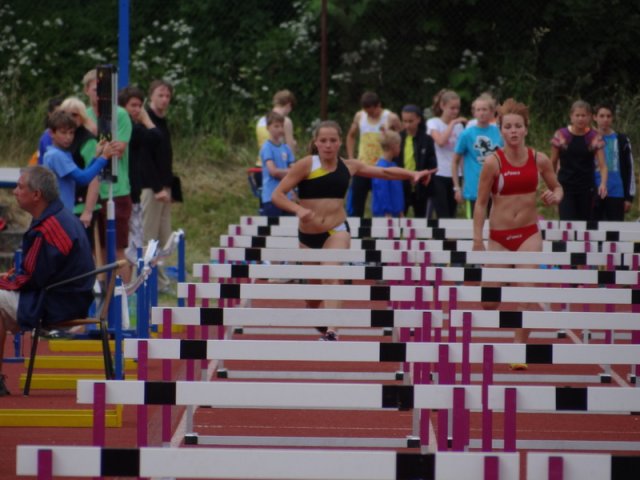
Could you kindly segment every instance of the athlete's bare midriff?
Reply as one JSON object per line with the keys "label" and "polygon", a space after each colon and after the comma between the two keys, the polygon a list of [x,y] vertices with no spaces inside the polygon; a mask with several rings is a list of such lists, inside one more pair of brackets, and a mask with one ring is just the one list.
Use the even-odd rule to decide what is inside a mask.
{"label": "athlete's bare midriff", "polygon": [[524,227],[532,224],[537,223],[536,196],[536,192],[526,193],[527,194],[499,196],[501,195],[494,195],[492,199],[493,204],[490,211],[489,224],[491,229],[500,230]]}
{"label": "athlete's bare midriff", "polygon": [[344,200],[340,198],[324,198],[320,199],[299,199],[299,205],[312,211],[314,215],[307,221],[300,220],[299,225],[299,230],[305,233],[321,233],[326,232],[342,223],[346,220],[346,213],[344,209]]}

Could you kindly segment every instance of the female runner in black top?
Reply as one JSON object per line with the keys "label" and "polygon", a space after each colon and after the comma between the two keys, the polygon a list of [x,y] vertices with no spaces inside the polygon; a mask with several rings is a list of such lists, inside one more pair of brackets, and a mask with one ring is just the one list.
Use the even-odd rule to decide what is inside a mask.
{"label": "female runner in black top", "polygon": [[[349,249],[351,237],[346,219],[344,199],[351,177],[355,175],[392,180],[410,180],[415,183],[421,182],[427,184],[435,170],[410,171],[399,167],[382,168],[368,165],[356,159],[343,159],[338,156],[341,145],[341,130],[338,124],[332,121],[324,121],[316,128],[313,138],[313,146],[317,153],[303,158],[292,165],[287,174],[276,188],[272,196],[272,201],[277,207],[295,214],[299,220],[299,239],[301,248]],[[299,202],[291,201],[286,195],[297,186]],[[335,340],[335,332],[322,328],[326,340]],[[321,301],[307,301],[307,305],[312,308],[318,308]],[[338,283],[334,281],[328,283]]]}

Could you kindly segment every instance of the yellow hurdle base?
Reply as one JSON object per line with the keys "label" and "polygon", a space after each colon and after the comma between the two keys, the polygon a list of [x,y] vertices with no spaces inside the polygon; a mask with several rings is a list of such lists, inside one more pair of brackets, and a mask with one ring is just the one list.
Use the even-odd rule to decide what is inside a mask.
{"label": "yellow hurdle base", "polygon": [[[81,356],[57,356],[37,355],[35,362],[35,369],[52,369],[75,370],[104,370],[104,361],[102,356],[91,356],[87,355]],[[124,365],[125,371],[135,371],[137,363],[132,359],[125,359]],[[25,368],[28,366],[29,360],[26,358],[24,362]]]}
{"label": "yellow hurdle base", "polygon": [[[49,350],[56,352],[102,352],[102,344],[100,340],[90,340],[68,339],[52,339],[48,341]],[[114,340],[109,341],[110,349],[113,352],[115,348]]]}
{"label": "yellow hurdle base", "polygon": [[[104,374],[94,373],[96,374],[65,374],[43,373],[38,373],[34,372],[31,382],[31,389],[52,390],[75,390],[77,385],[77,380],[104,380]],[[19,384],[21,389],[23,388],[26,380],[26,374],[20,374]],[[126,379],[137,379],[137,374],[129,374]]]}
{"label": "yellow hurdle base", "polygon": [[[93,425],[93,414],[92,409],[0,409],[0,427],[64,427],[71,428],[75,427],[86,428],[91,428]],[[115,408],[106,410],[106,426],[109,428],[118,428],[122,426],[122,413],[123,409],[122,405],[117,405]]]}

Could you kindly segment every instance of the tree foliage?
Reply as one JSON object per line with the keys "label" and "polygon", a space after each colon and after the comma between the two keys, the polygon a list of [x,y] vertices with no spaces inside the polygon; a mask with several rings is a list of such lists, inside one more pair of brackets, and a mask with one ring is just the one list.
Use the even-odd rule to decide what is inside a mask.
{"label": "tree foliage", "polygon": [[[345,122],[358,107],[359,94],[368,89],[377,90],[386,105],[398,110],[405,102],[429,106],[434,93],[445,87],[456,89],[467,103],[482,91],[491,90],[500,98],[513,96],[531,103],[538,114],[564,118],[570,101],[579,97],[595,102],[605,98],[616,101],[637,96],[640,59],[640,10],[636,1],[585,2],[581,0],[513,0],[509,2],[482,0],[427,1],[423,0],[328,0],[329,110],[331,116]],[[289,87],[298,96],[297,125],[306,129],[318,116],[320,109],[320,26],[321,0],[246,0],[238,3],[221,0],[178,2],[147,0],[131,2],[131,82],[145,86],[155,77],[167,77],[176,84],[176,124],[186,131],[217,131],[238,141],[249,135],[253,118],[268,109],[274,91]],[[79,92],[82,73],[99,63],[117,61],[117,2],[102,0],[5,0],[0,8],[0,122],[9,124],[19,108],[38,108],[49,96]]]}

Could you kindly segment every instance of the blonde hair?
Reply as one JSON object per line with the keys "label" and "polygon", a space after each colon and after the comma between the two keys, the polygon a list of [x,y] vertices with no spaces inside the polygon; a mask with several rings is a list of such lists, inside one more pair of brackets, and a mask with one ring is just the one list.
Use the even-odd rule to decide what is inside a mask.
{"label": "blonde hair", "polygon": [[93,69],[89,71],[83,76],[82,82],[85,89],[86,89],[89,83],[93,81],[97,81],[97,69]]}
{"label": "blonde hair", "polygon": [[78,98],[73,96],[65,98],[59,107],[59,109],[68,113],[77,113],[82,119],[84,123],[88,118],[86,106],[84,102]]}
{"label": "blonde hair", "polygon": [[285,106],[289,104],[294,107],[296,103],[296,99],[294,94],[290,90],[284,89],[276,92],[273,98],[273,106]]}
{"label": "blonde hair", "polygon": [[400,134],[394,131],[389,130],[382,135],[380,139],[380,145],[384,151],[389,151],[392,146],[401,144],[401,138]]}
{"label": "blonde hair", "polygon": [[498,123],[502,126],[502,120],[505,115],[512,114],[521,116],[523,119],[526,127],[528,128],[529,124],[529,112],[528,108],[525,104],[518,102],[512,98],[509,98],[499,107],[498,112]]}
{"label": "blonde hair", "polygon": [[581,108],[586,110],[586,112],[590,114],[593,113],[591,105],[587,102],[583,100],[576,100],[572,105],[570,109],[570,114],[571,114],[577,109]]}
{"label": "blonde hair", "polygon": [[441,89],[433,98],[432,112],[435,116],[439,117],[443,114],[442,105],[446,105],[448,103],[453,100],[459,100],[460,98],[458,94],[452,90],[446,89]]}
{"label": "blonde hair", "polygon": [[482,101],[487,102],[488,106],[489,106],[490,110],[495,111],[496,107],[496,100],[490,92],[483,92],[473,101],[472,105],[472,109],[475,108],[476,103],[480,101]]}

